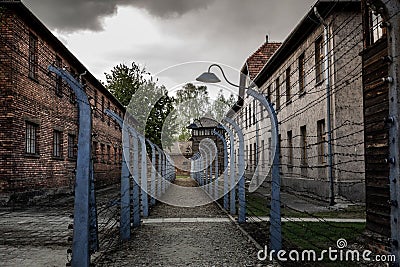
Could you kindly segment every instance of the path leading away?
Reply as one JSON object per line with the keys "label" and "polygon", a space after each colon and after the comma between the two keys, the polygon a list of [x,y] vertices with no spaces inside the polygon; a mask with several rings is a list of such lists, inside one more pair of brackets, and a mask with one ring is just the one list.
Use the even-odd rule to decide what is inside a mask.
{"label": "path leading away", "polygon": [[[237,227],[234,223],[228,220],[226,215],[213,203],[207,205],[191,208],[175,207],[160,203],[150,212],[150,218],[143,221],[142,226],[134,231],[131,241],[124,243],[114,251],[109,253],[95,266],[223,266],[261,266],[257,260],[257,249]],[[186,198],[196,201],[203,202],[208,196],[198,187],[195,191],[191,190],[185,195],[185,190],[179,190],[179,187],[171,187],[167,193],[166,198]],[[195,182],[190,179],[177,179],[175,185],[196,187]]]}

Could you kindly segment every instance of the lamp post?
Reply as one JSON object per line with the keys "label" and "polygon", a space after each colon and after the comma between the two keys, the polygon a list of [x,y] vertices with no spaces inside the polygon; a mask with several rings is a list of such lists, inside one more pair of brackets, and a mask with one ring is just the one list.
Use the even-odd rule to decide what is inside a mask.
{"label": "lamp post", "polygon": [[[271,236],[271,249],[278,251],[282,248],[281,222],[280,201],[280,184],[279,161],[280,153],[278,143],[278,135],[279,133],[277,116],[272,104],[267,101],[263,95],[252,89],[254,85],[245,89],[247,94],[260,101],[266,109],[271,120],[272,127],[271,131],[272,137],[272,148],[275,153],[272,168],[272,181],[271,204],[270,218],[271,222],[270,232]],[[217,64],[213,64],[209,66],[208,71],[200,75],[196,80],[205,83],[217,83],[222,81],[211,71],[211,68],[215,67],[219,68],[226,82],[232,86],[240,89],[244,87],[232,83],[227,78],[221,66]],[[253,178],[250,183],[249,190],[250,192],[254,192],[259,186],[257,179]]]}

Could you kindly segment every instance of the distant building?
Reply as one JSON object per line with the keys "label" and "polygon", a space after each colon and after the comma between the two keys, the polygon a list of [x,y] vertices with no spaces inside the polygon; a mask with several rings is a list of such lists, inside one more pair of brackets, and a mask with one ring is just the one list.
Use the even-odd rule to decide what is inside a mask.
{"label": "distant building", "polygon": [[44,194],[71,191],[74,187],[78,131],[78,110],[75,95],[66,83],[46,69],[51,63],[67,70],[83,84],[90,99],[93,117],[93,156],[95,160],[94,171],[97,186],[113,183],[119,180],[121,156],[121,129],[102,112],[107,107],[123,117],[125,109],[62,43],[32,13],[21,1],[0,1],[0,69],[0,103],[0,202],[15,201],[25,201],[35,196]]}
{"label": "distant building", "polygon": [[185,175],[190,176],[191,162],[190,158],[193,156],[192,149],[192,142],[175,142],[172,146],[171,148],[166,151],[173,161],[175,166],[176,174],[177,175]]}
{"label": "distant building", "polygon": [[[218,127],[219,123],[212,119],[203,117],[197,120],[196,120],[188,127],[192,132],[191,143],[192,141],[192,153],[194,154],[200,151],[200,143],[205,139],[211,139],[217,147],[218,155],[218,164],[219,176],[224,172],[224,157],[223,142],[215,135],[211,132],[214,130],[222,134],[229,142],[229,138],[226,135],[224,130]],[[213,161],[213,166],[215,166],[215,161]],[[213,172],[215,175],[215,168]]]}
{"label": "distant building", "polygon": [[[332,134],[334,194],[336,199],[342,198],[358,202],[365,201],[363,110],[361,70],[362,32],[361,28],[362,20],[359,1],[319,1],[305,16],[282,44],[267,42],[246,61],[241,73],[249,76],[259,89],[274,106],[278,116],[280,134],[278,142],[281,148],[280,167],[283,186],[288,190],[311,194],[322,199],[329,200],[330,186],[328,172],[327,121],[327,105],[325,73],[327,58],[324,53],[325,42],[324,35],[324,27],[314,13],[315,7],[329,26],[330,39],[328,41],[329,47],[330,67],[331,108],[330,113]],[[247,175],[267,175],[272,161],[271,148],[270,119],[261,103],[244,95],[244,104],[238,112],[236,119],[244,131]],[[248,87],[251,81],[242,79],[241,84]],[[263,50],[267,51],[266,56],[260,57]]]}

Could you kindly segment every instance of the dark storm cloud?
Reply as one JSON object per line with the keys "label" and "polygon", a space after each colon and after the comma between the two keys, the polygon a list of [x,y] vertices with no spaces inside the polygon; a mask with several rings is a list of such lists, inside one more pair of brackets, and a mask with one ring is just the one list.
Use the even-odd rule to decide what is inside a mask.
{"label": "dark storm cloud", "polygon": [[65,31],[71,31],[83,29],[98,31],[102,29],[102,19],[106,16],[112,15],[116,13],[118,5],[125,6],[133,6],[147,10],[152,15],[163,18],[176,17],[184,14],[190,11],[204,8],[215,0],[83,0],[71,0],[67,1],[63,0],[31,0],[29,1],[24,1],[38,17],[42,19],[49,27]]}

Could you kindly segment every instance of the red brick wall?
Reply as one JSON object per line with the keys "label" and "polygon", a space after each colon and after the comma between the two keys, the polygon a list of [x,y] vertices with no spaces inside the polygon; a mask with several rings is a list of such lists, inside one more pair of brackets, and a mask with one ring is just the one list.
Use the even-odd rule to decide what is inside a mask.
{"label": "red brick wall", "polygon": [[[47,67],[55,61],[56,55],[62,59],[63,66],[77,73],[83,73],[84,69],[79,65],[75,64],[68,54],[61,54],[51,40],[47,40],[38,27],[29,25],[15,13],[8,13],[6,22],[1,25],[2,34],[0,42],[5,44],[0,51],[0,57],[2,69],[0,76],[1,96],[0,133],[0,163],[2,167],[0,174],[0,194],[7,195],[23,195],[29,197],[51,191],[62,189],[73,189],[76,161],[68,158],[68,134],[75,134],[78,138],[78,104],[70,101],[71,90],[65,83],[62,98],[55,93],[55,75],[48,72]],[[94,96],[96,90],[99,100],[96,107],[92,105],[93,113],[99,116],[93,116],[93,140],[105,146],[104,162],[99,159],[95,165],[95,179],[98,186],[108,184],[119,181],[119,157],[115,163],[114,147],[121,147],[121,132],[114,122],[107,119],[102,120],[101,103],[101,97],[105,98],[105,109],[109,103],[112,110],[122,113],[122,109],[118,103],[106,93],[104,87],[95,88],[96,81],[90,81],[91,76],[88,76],[86,91],[88,95],[92,97],[91,104],[94,105]],[[25,151],[25,124],[27,120],[39,125],[38,140],[38,148],[39,152],[37,156],[26,156]],[[38,38],[38,72],[37,80],[28,77],[29,34],[32,33]],[[53,130],[62,131],[62,156],[59,160],[53,157]],[[107,148],[109,144],[111,157],[108,161]],[[3,32],[9,33],[3,36]]]}

